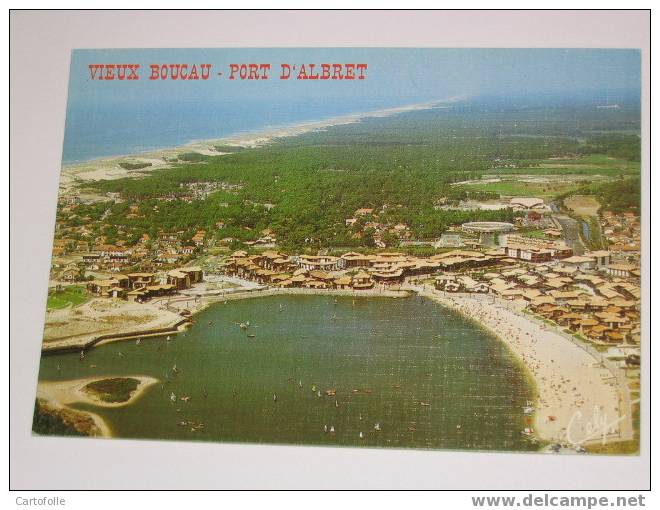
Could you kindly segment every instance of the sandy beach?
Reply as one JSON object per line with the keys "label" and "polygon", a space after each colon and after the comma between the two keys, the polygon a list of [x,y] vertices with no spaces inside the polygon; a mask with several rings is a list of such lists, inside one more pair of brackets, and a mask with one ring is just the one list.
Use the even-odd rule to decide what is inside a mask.
{"label": "sandy beach", "polygon": [[[474,320],[502,340],[526,369],[535,383],[537,394],[534,406],[534,435],[543,440],[575,445],[632,439],[632,417],[624,410],[629,408],[621,385],[611,371],[593,354],[550,327],[533,320],[522,311],[523,303],[502,300],[489,295],[471,294],[450,294],[436,291],[428,287],[404,286],[398,289],[342,290],[329,290],[294,288],[279,289],[250,286],[246,285],[232,291],[207,295],[184,295],[143,304],[124,302],[102,305],[83,304],[97,313],[83,312],[86,327],[95,327],[95,331],[88,331],[55,340],[52,331],[48,345],[74,345],[82,339],[96,336],[107,328],[113,332],[146,330],[154,327],[172,325],[183,318],[176,311],[185,309],[195,314],[218,302],[281,295],[318,295],[358,297],[405,297],[414,292],[455,310]],[[41,394],[63,405],[74,402],[91,401],[81,390],[91,379],[54,383],[40,383]],[[70,332],[70,328],[62,323],[61,327]],[[126,338],[119,338],[106,341],[122,341]],[[94,402],[94,405],[117,405]],[[108,323],[108,309],[112,320]]]}
{"label": "sandy beach", "polygon": [[48,381],[39,382],[37,390],[37,396],[46,400],[64,405],[76,403],[85,403],[94,405],[100,407],[122,407],[131,404],[140,397],[143,392],[149,387],[157,383],[159,381],[153,377],[145,376],[132,375],[130,376],[120,376],[123,378],[131,378],[139,381],[139,385],[131,395],[130,399],[124,402],[105,402],[94,398],[84,391],[84,387],[92,382],[112,378],[111,376],[95,377],[56,382]]}
{"label": "sandy beach", "polygon": [[621,408],[622,394],[611,372],[587,351],[550,328],[541,325],[522,315],[519,304],[494,300],[492,296],[450,294],[420,289],[419,294],[458,311],[476,321],[502,340],[525,366],[535,382],[538,395],[535,404],[535,434],[542,440],[578,445],[608,440],[613,441],[632,439],[632,429],[630,413]]}
{"label": "sandy beach", "polygon": [[[171,167],[179,155],[189,152],[194,152],[205,155],[219,156],[229,153],[216,150],[217,145],[241,148],[254,148],[266,145],[278,139],[298,136],[304,134],[327,129],[331,127],[356,123],[369,118],[381,118],[414,111],[446,107],[465,98],[461,96],[435,101],[413,104],[367,112],[362,112],[334,117],[322,120],[310,121],[261,129],[256,131],[239,133],[218,139],[198,140],[176,147],[165,148],[141,153],[111,156],[78,163],[62,165],[60,181],[60,194],[66,193],[76,188],[76,184],[82,181],[97,180],[110,180],[128,177],[140,177],[156,171]],[[125,169],[118,164],[125,161],[136,163],[147,163],[151,166],[139,169]],[[81,197],[89,200],[108,199],[90,194],[81,194]]]}
{"label": "sandy beach", "polygon": [[131,404],[140,397],[147,388],[157,383],[157,379],[147,376],[138,376],[134,375],[128,377],[138,380],[139,384],[127,401],[114,403],[101,401],[90,396],[83,388],[90,383],[111,377],[96,377],[62,381],[39,381],[37,388],[37,397],[42,403],[42,408],[50,412],[58,414],[68,422],[73,423],[87,419],[91,419],[93,423],[88,429],[89,436],[112,437],[112,431],[105,421],[99,416],[91,412],[72,409],[67,406],[76,403],[85,403],[100,407],[122,407]]}
{"label": "sandy beach", "polygon": [[152,330],[172,327],[183,319],[179,314],[166,308],[164,302],[155,302],[142,304],[130,301],[119,301],[103,298],[95,298],[77,307],[48,311],[46,317],[42,349],[47,350],[75,347],[81,348],[97,337],[103,335]]}

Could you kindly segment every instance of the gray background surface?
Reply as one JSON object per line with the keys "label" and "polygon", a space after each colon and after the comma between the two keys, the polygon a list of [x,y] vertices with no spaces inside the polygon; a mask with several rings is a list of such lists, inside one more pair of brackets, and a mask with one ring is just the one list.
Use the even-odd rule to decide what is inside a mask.
{"label": "gray background surface", "polygon": [[[12,12],[10,31],[10,134],[10,264],[10,487],[14,489],[314,488],[587,489],[641,489],[649,487],[649,391],[643,393],[642,456],[630,457],[594,457],[464,452],[380,450],[144,441],[76,439],[32,437],[30,431],[35,393],[53,235],[66,106],[70,49],[76,48],[337,46],[460,47],[585,47],[643,48],[643,133],[649,133],[649,13],[644,11],[402,12],[237,12],[33,12]],[[644,339],[648,340],[649,284],[645,278],[643,307]],[[649,389],[648,341],[645,342],[643,389]],[[646,235],[643,274],[648,276],[649,224],[643,220]],[[643,172],[648,184],[648,138],[643,136]],[[649,187],[644,189],[644,209],[648,215]]]}

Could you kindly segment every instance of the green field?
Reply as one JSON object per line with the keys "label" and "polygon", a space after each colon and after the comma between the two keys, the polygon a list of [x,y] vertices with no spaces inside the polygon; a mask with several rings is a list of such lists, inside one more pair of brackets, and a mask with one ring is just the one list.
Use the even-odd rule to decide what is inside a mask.
{"label": "green field", "polygon": [[70,306],[76,306],[83,303],[89,299],[86,293],[86,290],[84,286],[73,285],[64,287],[59,291],[53,289],[49,290],[47,302],[47,309],[61,309]]}
{"label": "green field", "polygon": [[472,184],[465,186],[465,189],[472,191],[481,191],[498,193],[502,196],[531,196],[547,198],[551,198],[576,188],[579,185],[574,181],[536,182],[525,182],[517,181],[513,180],[503,180],[499,182],[479,184]]}

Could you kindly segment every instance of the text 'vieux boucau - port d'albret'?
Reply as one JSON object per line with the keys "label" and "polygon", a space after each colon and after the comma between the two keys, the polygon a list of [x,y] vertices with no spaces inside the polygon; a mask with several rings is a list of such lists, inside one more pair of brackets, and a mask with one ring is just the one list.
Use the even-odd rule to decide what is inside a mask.
{"label": "text 'vieux boucau - port d'albret'", "polygon": [[232,80],[266,80],[270,79],[291,80],[363,80],[367,77],[368,63],[346,63],[294,64],[283,63],[278,65],[272,65],[268,63],[233,63],[223,70],[214,70],[213,64],[190,64],[186,63],[166,64],[153,64],[145,65],[134,63],[132,64],[88,64],[89,76],[92,81],[132,81],[139,80],[145,77],[150,80],[209,80],[212,76]]}

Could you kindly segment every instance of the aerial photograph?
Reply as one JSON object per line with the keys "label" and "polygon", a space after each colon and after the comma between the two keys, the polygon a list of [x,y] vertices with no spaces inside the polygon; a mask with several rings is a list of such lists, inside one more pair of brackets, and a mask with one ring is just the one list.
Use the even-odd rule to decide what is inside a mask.
{"label": "aerial photograph", "polygon": [[32,425],[33,435],[338,447],[452,450],[587,455],[639,455],[640,403],[641,321],[641,66],[640,51],[617,49],[286,48],[79,50],[72,52],[60,175],[48,289],[33,289],[46,300],[39,372]]}

